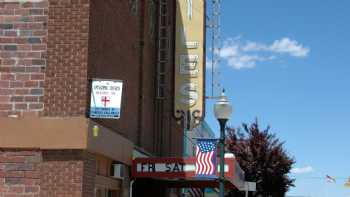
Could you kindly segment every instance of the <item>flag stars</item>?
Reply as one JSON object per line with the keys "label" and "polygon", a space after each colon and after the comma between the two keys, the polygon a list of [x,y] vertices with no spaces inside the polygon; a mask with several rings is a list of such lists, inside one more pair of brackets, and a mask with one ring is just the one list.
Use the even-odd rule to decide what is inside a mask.
{"label": "flag stars", "polygon": [[203,152],[209,152],[214,150],[215,148],[215,144],[211,142],[203,142],[205,143],[201,143],[200,142],[199,147],[202,153]]}

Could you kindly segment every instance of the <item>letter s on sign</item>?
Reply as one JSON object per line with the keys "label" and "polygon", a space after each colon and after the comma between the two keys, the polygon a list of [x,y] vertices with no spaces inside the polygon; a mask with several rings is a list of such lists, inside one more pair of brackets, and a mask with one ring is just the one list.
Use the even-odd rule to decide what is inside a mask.
{"label": "letter s on sign", "polygon": [[166,168],[166,172],[171,172],[171,168],[169,163],[167,163],[165,164]]}
{"label": "letter s on sign", "polygon": [[180,101],[181,103],[186,105],[193,106],[197,103],[198,99],[198,95],[197,86],[195,83],[184,83],[180,88],[180,92],[182,96],[180,99]]}

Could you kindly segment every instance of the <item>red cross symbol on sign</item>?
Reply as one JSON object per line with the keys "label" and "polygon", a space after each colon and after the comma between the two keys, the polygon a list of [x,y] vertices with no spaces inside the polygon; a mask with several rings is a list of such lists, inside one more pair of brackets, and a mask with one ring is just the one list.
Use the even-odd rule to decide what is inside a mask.
{"label": "red cross symbol on sign", "polygon": [[104,106],[105,107],[106,107],[108,102],[110,102],[110,100],[105,96],[103,96],[101,101],[103,102]]}

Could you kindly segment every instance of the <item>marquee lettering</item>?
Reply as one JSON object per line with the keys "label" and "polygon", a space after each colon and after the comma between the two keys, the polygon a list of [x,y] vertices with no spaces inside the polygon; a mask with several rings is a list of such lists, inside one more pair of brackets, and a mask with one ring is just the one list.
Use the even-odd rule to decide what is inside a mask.
{"label": "marquee lettering", "polygon": [[180,102],[183,104],[187,105],[192,106],[196,104],[198,100],[198,89],[196,84],[192,83],[184,83],[180,88],[180,92],[182,96],[180,99]]}
{"label": "marquee lettering", "polygon": [[185,171],[183,169],[184,164],[182,163],[167,163],[165,164],[166,168],[166,172],[181,172]]}

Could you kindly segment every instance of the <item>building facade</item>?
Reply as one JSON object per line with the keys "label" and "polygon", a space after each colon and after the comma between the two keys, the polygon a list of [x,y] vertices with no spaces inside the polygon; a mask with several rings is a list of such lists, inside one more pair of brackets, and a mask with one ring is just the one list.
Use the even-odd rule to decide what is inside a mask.
{"label": "building facade", "polygon": [[[180,156],[182,152],[182,126],[177,125],[177,120],[173,115],[175,29],[176,1],[170,0],[8,0],[0,0],[0,196],[53,197],[94,197],[110,197],[129,196],[129,188],[133,184],[134,189],[133,196],[144,196],[145,192],[150,192],[155,196],[162,196],[166,194],[165,190],[151,182],[130,182],[129,171],[133,157],[162,156]],[[121,106],[121,114],[119,119],[89,119],[89,108],[92,79],[120,79],[123,83]]]}

